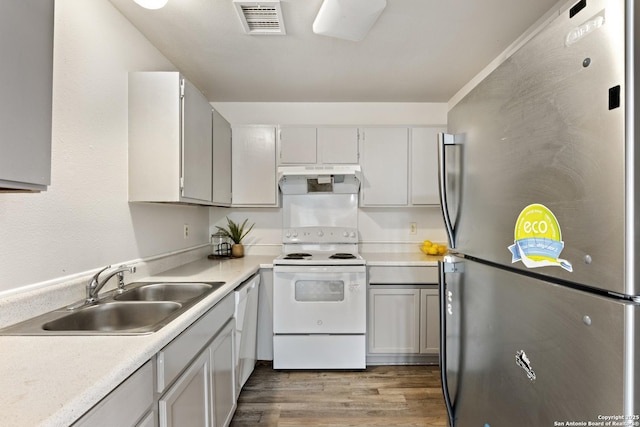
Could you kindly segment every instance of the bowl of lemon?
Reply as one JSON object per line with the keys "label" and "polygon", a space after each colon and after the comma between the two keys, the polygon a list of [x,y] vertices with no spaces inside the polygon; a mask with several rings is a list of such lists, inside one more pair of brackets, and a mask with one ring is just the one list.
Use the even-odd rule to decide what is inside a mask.
{"label": "bowl of lemon", "polygon": [[420,248],[423,253],[427,255],[438,256],[444,255],[447,253],[448,249],[446,244],[438,243],[431,242],[430,240],[425,240]]}

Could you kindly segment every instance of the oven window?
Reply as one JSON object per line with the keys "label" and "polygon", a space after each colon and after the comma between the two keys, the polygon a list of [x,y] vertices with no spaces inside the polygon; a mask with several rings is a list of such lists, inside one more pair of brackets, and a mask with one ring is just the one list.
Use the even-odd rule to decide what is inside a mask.
{"label": "oven window", "polygon": [[344,292],[345,286],[343,281],[333,280],[334,281],[322,280],[297,280],[295,283],[295,300],[299,302],[317,302],[322,301],[333,302],[344,301]]}

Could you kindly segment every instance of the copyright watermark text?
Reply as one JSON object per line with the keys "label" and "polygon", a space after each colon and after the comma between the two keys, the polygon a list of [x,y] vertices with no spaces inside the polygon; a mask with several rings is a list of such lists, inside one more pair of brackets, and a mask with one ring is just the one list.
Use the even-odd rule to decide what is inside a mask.
{"label": "copyright watermark text", "polygon": [[593,427],[597,426],[606,427],[640,427],[640,415],[598,415],[596,420],[566,420],[562,421],[558,420],[553,422],[553,427]]}

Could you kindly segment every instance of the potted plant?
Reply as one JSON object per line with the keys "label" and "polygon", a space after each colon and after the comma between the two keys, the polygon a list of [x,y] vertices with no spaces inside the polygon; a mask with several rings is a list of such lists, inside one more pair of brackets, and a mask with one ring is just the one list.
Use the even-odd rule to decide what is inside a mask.
{"label": "potted plant", "polygon": [[244,257],[244,247],[241,242],[244,237],[253,229],[255,223],[250,226],[251,227],[246,228],[248,219],[245,219],[240,225],[236,223],[227,217],[227,227],[216,226],[217,229],[226,236],[234,242],[231,248],[231,252],[233,257]]}

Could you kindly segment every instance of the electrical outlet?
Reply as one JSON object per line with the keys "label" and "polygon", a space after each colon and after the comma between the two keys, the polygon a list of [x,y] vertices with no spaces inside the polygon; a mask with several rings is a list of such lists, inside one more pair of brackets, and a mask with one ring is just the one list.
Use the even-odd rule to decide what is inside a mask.
{"label": "electrical outlet", "polygon": [[189,224],[184,224],[183,235],[184,239],[188,239],[189,235]]}
{"label": "electrical outlet", "polygon": [[412,236],[413,235],[417,234],[417,223],[415,222],[411,222],[409,226],[409,232]]}

